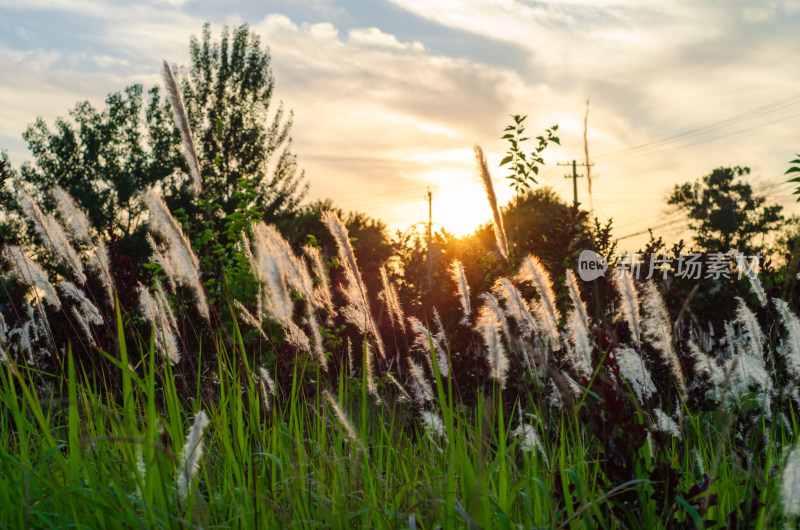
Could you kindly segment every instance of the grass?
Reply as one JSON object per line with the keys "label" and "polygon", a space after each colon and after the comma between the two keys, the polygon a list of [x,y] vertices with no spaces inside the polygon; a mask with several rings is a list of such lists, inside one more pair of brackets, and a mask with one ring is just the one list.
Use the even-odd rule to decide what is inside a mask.
{"label": "grass", "polygon": [[[242,347],[219,354],[218,377],[199,376],[200,385],[217,385],[218,399],[213,402],[181,402],[170,367],[149,343],[136,367],[128,366],[124,334],[119,326],[121,359],[106,355],[119,371],[123,392],[121,401],[108,388],[91,384],[68,354],[66,376],[44,396],[34,389],[41,373],[9,361],[3,365],[0,391],[0,524],[5,527],[96,528],[276,527],[481,528],[620,528],[701,527],[700,505],[716,496],[705,517],[724,527],[729,515],[756,516],[750,526],[764,529],[782,523],[778,479],[784,458],[776,447],[792,445],[798,425],[769,424],[761,416],[762,448],[743,459],[740,433],[731,428],[735,414],[721,410],[693,415],[686,409],[685,437],[641,445],[637,454],[617,455],[607,452],[586,422],[586,408],[600,406],[591,394],[572,409],[544,409],[533,394],[524,407],[538,416],[532,421],[541,449],[523,450],[521,438],[507,436],[514,428],[502,405],[503,394],[498,387],[479,397],[474,408],[458,404],[449,378],[442,378],[434,359],[435,407],[441,411],[446,437],[420,428],[412,406],[401,401],[380,381],[381,405],[367,391],[367,381],[341,376],[329,403],[319,391],[306,400],[302,398],[305,364],[297,362],[288,392],[265,400]],[[176,483],[184,441],[194,415],[202,409],[210,416],[201,464],[184,500],[177,494]],[[602,460],[608,458],[625,458],[633,468],[631,480],[610,484]],[[648,472],[657,462],[667,463],[683,473],[672,491]],[[706,474],[709,488],[692,498],[683,494]],[[742,509],[748,502],[757,506],[753,512]]]}

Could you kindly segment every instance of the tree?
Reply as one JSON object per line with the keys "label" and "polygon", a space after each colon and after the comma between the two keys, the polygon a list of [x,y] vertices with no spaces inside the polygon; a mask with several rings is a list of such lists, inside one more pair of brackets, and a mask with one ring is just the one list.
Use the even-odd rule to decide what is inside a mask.
{"label": "tree", "polygon": [[[186,163],[180,151],[180,135],[174,124],[169,102],[162,98],[158,86],[149,90],[146,105],[141,84],[107,96],[105,109],[98,111],[86,100],[70,111],[71,120],[58,118],[53,132],[41,117],[23,134],[35,161],[23,165],[18,180],[48,212],[54,206],[47,192],[55,186],[62,186],[86,210],[95,230],[102,233],[113,224],[127,253],[145,256],[140,192],[157,185],[173,209],[183,209],[188,223],[200,222],[201,215],[189,192]],[[203,29],[202,43],[193,37],[190,46],[190,67],[177,69],[196,144],[207,200],[215,206],[214,231],[222,233],[226,225],[226,218],[238,209],[254,209],[268,222],[274,222],[294,212],[306,191],[291,148],[291,113],[287,119],[280,105],[271,119],[269,113],[274,84],[268,51],[262,48],[258,37],[245,25],[234,28],[232,36],[226,27],[219,42],[213,41],[207,23]]]}
{"label": "tree", "polygon": [[783,220],[780,205],[768,205],[766,197],[754,193],[750,184],[742,181],[741,177],[750,173],[750,168],[737,166],[732,168],[719,167],[693,184],[689,182],[676,186],[668,198],[668,204],[676,206],[689,216],[689,225],[695,234],[694,239],[700,250],[708,252],[725,252],[734,249],[747,255],[753,255],[764,248],[765,242],[756,240],[778,227]]}

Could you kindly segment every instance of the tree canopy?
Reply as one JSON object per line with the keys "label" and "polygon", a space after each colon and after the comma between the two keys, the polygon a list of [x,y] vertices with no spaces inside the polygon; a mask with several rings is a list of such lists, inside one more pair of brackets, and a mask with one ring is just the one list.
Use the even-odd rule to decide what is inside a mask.
{"label": "tree canopy", "polygon": [[676,206],[688,215],[689,225],[694,232],[695,243],[705,252],[725,252],[734,249],[745,254],[752,254],[764,248],[765,241],[757,241],[757,238],[779,227],[783,219],[780,205],[767,205],[767,198],[754,192],[750,184],[743,181],[742,177],[750,173],[750,168],[737,166],[732,168],[720,167],[693,183],[689,182],[676,186],[668,198],[668,204]]}
{"label": "tree canopy", "polygon": [[[70,117],[57,119],[52,129],[41,117],[23,133],[35,160],[23,165],[16,179],[47,212],[52,211],[54,204],[47,192],[57,185],[64,188],[87,213],[95,230],[102,233],[112,226],[131,252],[144,243],[141,229],[143,208],[139,193],[151,187],[159,187],[172,209],[183,208],[190,221],[195,210],[188,189],[187,166],[180,149],[181,141],[168,101],[162,98],[159,87],[150,88],[145,102],[143,86],[137,84],[108,96],[101,111],[87,101],[79,102],[69,113]],[[274,83],[268,50],[262,46],[258,37],[245,25],[223,30],[219,40],[214,40],[207,23],[203,29],[202,40],[191,38],[189,66],[176,68],[194,136],[207,197],[220,223],[237,209],[255,208],[266,222],[274,222],[295,212],[307,189],[291,148],[291,113],[287,116],[281,105],[271,114]]]}

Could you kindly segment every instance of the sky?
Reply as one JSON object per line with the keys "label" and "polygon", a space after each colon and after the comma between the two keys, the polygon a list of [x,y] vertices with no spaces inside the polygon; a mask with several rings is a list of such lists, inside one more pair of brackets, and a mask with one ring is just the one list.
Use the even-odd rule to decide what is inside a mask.
{"label": "sky", "polygon": [[578,199],[603,221],[612,217],[621,248],[637,250],[648,238],[636,234],[652,227],[669,242],[691,237],[681,217],[665,208],[665,197],[675,184],[696,180],[720,166],[749,166],[751,184],[791,214],[800,212],[784,173],[800,147],[800,1],[718,0],[545,0],[369,0],[239,1],[181,0],[117,1],[73,0],[0,0],[0,149],[5,149],[16,167],[31,158],[21,134],[39,115],[51,124],[82,99],[102,108],[106,95],[132,84],[160,85],[160,63],[188,64],[188,42],[209,21],[216,36],[225,25],[250,24],[271,52],[276,98],[294,112],[293,147],[310,185],[309,200],[329,198],[346,210],[359,210],[386,222],[392,231],[417,228],[428,219],[427,189],[431,189],[434,227],[461,235],[492,218],[474,163],[473,144],[480,144],[486,152],[500,204],[512,197],[504,168],[497,167],[508,146],[500,139],[513,114],[527,115],[528,132],[535,136],[557,123],[562,146],[548,146],[537,186],[550,186],[566,201],[572,202],[571,168],[558,163],[584,162],[584,117],[589,100],[587,137],[592,180],[591,203],[585,178],[578,179]]}

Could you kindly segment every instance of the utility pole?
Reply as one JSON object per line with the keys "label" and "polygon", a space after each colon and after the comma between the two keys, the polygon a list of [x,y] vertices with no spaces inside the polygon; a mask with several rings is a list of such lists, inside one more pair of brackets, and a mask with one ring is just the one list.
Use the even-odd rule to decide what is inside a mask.
{"label": "utility pole", "polygon": [[432,194],[428,186],[427,193],[427,197],[429,209],[429,215],[427,227],[427,252],[426,259],[427,279],[429,290],[433,288],[432,273],[433,266],[432,259]]}
{"label": "utility pole", "polygon": [[571,163],[558,163],[557,166],[572,166],[572,175],[565,175],[564,178],[573,178],[573,185],[574,203],[577,204],[578,203],[577,188],[577,178],[584,176],[582,175],[578,175],[576,168],[579,165],[583,167],[590,167],[595,164],[587,164],[585,163],[577,164],[576,160],[572,160]]}

